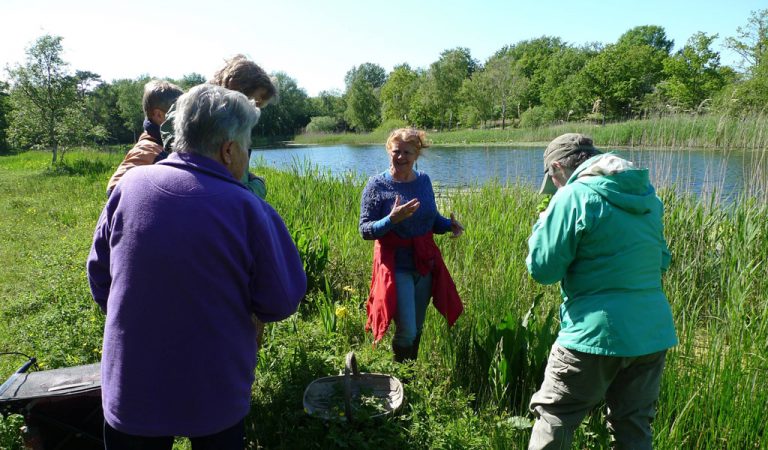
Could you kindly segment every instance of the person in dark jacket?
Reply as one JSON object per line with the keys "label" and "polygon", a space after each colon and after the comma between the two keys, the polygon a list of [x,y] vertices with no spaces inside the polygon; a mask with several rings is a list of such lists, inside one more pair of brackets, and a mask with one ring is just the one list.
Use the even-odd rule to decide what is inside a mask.
{"label": "person in dark jacket", "polygon": [[672,312],[662,288],[662,274],[669,266],[671,258],[663,233],[663,206],[649,180],[649,172],[616,155],[599,152],[588,137],[572,132],[554,139],[544,152],[545,179],[540,193],[555,194],[535,224],[528,242],[529,252],[526,262],[529,272],[536,281],[544,284],[561,283],[560,331],[550,353],[542,386],[531,398],[530,407],[536,419],[528,450],[571,448],[572,435],[590,409],[604,399],[606,403],[608,427],[620,449],[652,449],[651,422],[654,416],[667,349],[677,344]]}
{"label": "person in dark jacket", "polygon": [[102,400],[105,419],[104,437],[107,449],[142,448],[172,448],[174,435],[190,437],[193,448],[243,449],[244,419],[249,411],[256,359],[255,326],[251,314],[268,323],[285,319],[296,311],[306,289],[306,278],[299,254],[283,221],[274,209],[239,183],[247,167],[251,131],[260,115],[244,95],[216,86],[201,84],[177,100],[175,152],[159,163],[130,169],[115,188],[99,218],[87,264],[87,274],[93,298],[106,314],[102,361]]}

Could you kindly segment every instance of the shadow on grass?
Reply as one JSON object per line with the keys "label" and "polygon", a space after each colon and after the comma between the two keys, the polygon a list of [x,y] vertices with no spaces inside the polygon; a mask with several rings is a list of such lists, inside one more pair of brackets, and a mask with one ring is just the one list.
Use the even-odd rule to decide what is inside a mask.
{"label": "shadow on grass", "polygon": [[75,159],[75,160],[58,163],[48,167],[45,171],[44,175],[49,176],[89,176],[102,175],[113,171],[115,167],[111,162],[91,159]]}

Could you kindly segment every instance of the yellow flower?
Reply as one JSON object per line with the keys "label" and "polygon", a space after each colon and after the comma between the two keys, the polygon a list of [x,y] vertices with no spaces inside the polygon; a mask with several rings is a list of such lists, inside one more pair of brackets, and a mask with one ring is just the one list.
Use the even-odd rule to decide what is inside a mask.
{"label": "yellow flower", "polygon": [[337,306],[335,310],[335,314],[338,318],[342,319],[348,315],[348,311],[346,307],[344,306]]}
{"label": "yellow flower", "polygon": [[351,286],[345,286],[344,285],[343,290],[351,294],[354,294],[355,292],[354,288]]}

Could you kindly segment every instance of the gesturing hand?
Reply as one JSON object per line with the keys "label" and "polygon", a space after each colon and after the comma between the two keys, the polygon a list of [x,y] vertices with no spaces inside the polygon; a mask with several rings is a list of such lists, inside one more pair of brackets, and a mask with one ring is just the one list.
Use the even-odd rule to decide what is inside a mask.
{"label": "gesturing hand", "polygon": [[451,213],[450,217],[451,221],[451,229],[452,233],[451,238],[456,238],[462,235],[464,231],[464,227],[455,219],[454,213]]}
{"label": "gesturing hand", "polygon": [[420,205],[418,199],[413,199],[404,204],[401,204],[401,197],[397,195],[392,209],[389,215],[391,222],[394,224],[398,223],[404,220],[413,215]]}

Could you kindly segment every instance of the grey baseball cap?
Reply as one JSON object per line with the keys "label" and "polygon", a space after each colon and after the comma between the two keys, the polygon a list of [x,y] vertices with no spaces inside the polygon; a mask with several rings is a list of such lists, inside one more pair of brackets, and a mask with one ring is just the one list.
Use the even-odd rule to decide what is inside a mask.
{"label": "grey baseball cap", "polygon": [[544,152],[543,158],[545,175],[539,193],[551,195],[555,193],[557,189],[548,173],[547,173],[552,163],[583,150],[600,153],[593,145],[592,139],[582,134],[576,133],[566,133],[556,138],[550,142]]}

